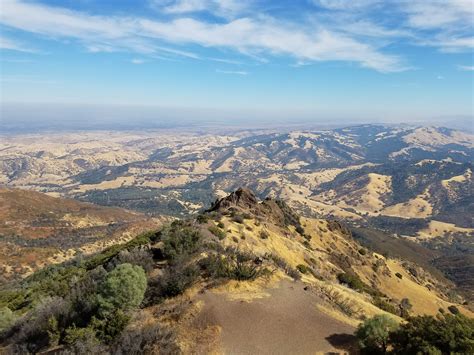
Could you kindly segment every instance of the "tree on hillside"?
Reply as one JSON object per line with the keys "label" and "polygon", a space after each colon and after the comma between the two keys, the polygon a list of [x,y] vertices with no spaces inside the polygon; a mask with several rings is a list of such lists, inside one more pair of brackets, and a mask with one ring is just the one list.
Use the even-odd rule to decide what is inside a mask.
{"label": "tree on hillside", "polygon": [[12,311],[7,307],[2,307],[4,308],[0,308],[0,332],[1,332],[9,328],[13,323],[15,319],[15,317]]}
{"label": "tree on hillside", "polygon": [[468,318],[462,314],[456,315],[447,314],[443,315],[439,314],[437,317],[425,316],[412,317],[395,332],[391,338],[391,343],[396,354],[474,354],[474,319]]}
{"label": "tree on hillside", "polygon": [[356,333],[362,353],[371,354],[386,354],[389,341],[390,334],[398,328],[398,323],[391,317],[387,315],[378,315],[366,320],[357,329]]}
{"label": "tree on hillside", "polygon": [[413,307],[411,303],[408,298],[403,298],[400,303],[399,306],[400,312],[400,316],[403,318],[408,318],[411,310]]}
{"label": "tree on hillside", "polygon": [[125,263],[118,266],[108,274],[98,297],[98,302],[101,313],[105,315],[116,310],[129,310],[138,307],[143,300],[145,291],[147,286],[147,281],[145,273],[142,267]]}

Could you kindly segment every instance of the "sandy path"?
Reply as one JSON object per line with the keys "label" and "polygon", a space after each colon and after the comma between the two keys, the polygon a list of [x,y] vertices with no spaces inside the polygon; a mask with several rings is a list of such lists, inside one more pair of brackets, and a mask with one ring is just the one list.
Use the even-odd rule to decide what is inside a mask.
{"label": "sandy path", "polygon": [[247,302],[226,299],[225,295],[208,292],[201,296],[205,304],[200,316],[201,325],[219,325],[222,329],[220,342],[222,351],[226,354],[305,354],[328,353],[347,353],[343,350],[335,348],[331,343],[335,343],[334,339],[340,340],[345,339],[355,332],[353,328],[317,310],[315,306],[320,300],[310,291],[305,291],[303,283],[295,283],[288,281],[282,281],[278,289],[268,290],[271,296]]}

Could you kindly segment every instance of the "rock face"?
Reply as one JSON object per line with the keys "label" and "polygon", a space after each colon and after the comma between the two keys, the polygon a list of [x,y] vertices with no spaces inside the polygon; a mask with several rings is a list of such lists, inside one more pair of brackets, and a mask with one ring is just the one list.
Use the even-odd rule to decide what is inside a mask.
{"label": "rock face", "polygon": [[220,211],[234,207],[238,207],[247,209],[251,209],[255,208],[258,204],[258,200],[254,193],[250,189],[241,187],[227,196],[223,198],[217,200],[209,210],[210,212],[215,211]]}
{"label": "rock face", "polygon": [[216,201],[212,207],[206,212],[219,212],[225,214],[235,215],[242,214],[250,214],[258,218],[282,227],[286,227],[292,225],[300,231],[301,231],[300,219],[298,214],[282,200],[267,198],[263,201],[259,201],[254,193],[250,189],[241,187],[227,196]]}

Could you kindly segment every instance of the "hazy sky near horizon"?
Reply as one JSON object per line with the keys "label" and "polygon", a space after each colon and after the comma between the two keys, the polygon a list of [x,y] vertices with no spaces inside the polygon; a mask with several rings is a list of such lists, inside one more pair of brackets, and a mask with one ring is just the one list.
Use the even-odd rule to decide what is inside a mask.
{"label": "hazy sky near horizon", "polygon": [[319,119],[344,117],[407,121],[437,117],[473,116],[474,72],[474,5],[472,0],[228,0],[0,0],[0,101],[4,118],[17,107],[19,112],[30,112],[25,107],[46,103],[56,109],[55,115],[75,115],[67,110],[84,104],[92,107],[122,105],[133,107],[165,107],[170,113],[175,108],[175,118],[192,115],[195,108],[216,116],[223,112],[252,117],[277,115],[290,118],[298,116]]}

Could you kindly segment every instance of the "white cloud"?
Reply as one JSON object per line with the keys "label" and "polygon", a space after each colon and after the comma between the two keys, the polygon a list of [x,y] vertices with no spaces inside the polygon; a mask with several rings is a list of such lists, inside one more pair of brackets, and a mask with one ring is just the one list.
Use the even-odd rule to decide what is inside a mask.
{"label": "white cloud", "polygon": [[17,41],[7,38],[3,36],[0,36],[0,49],[12,50],[21,52],[32,53],[36,53],[37,51],[33,49],[25,47],[22,43],[18,43]]}
{"label": "white cloud", "polygon": [[249,74],[247,71],[234,71],[224,70],[216,69],[216,73],[227,74],[238,75],[245,76]]}
{"label": "white cloud", "polygon": [[439,48],[442,52],[452,52],[471,51],[474,47],[474,39],[473,35],[474,25],[474,5],[472,0],[433,0],[431,1],[415,1],[405,2],[402,10],[406,13],[408,26],[419,31],[420,41],[423,44]]}
{"label": "white cloud", "polygon": [[190,44],[208,47],[231,49],[246,55],[260,57],[280,55],[291,57],[299,61],[345,61],[358,63],[362,66],[384,72],[406,70],[397,56],[382,53],[378,47],[353,37],[348,33],[344,34],[321,26],[313,26],[283,22],[267,16],[260,16],[256,18],[245,17],[219,23],[210,23],[200,20],[185,17],[167,21],[158,21],[134,17],[96,16],[61,8],[13,0],[6,0],[2,5],[0,16],[0,24],[54,38],[73,38],[81,42],[91,51],[106,51],[125,50],[145,54],[155,54],[162,51],[178,55],[198,59],[195,54],[162,46],[163,42],[174,44]]}
{"label": "white cloud", "polygon": [[458,68],[459,70],[466,71],[474,71],[474,66],[472,65],[468,66],[470,65],[459,65]]}
{"label": "white cloud", "polygon": [[217,16],[224,17],[234,17],[241,14],[248,9],[250,2],[247,0],[152,0],[152,6],[165,13],[172,14],[185,14],[204,11],[209,12]]}
{"label": "white cloud", "polygon": [[141,65],[139,64],[144,64],[146,61],[142,59],[137,58],[133,58],[131,61],[132,64]]}
{"label": "white cloud", "polygon": [[[376,38],[397,37],[407,37],[414,45],[425,45],[438,48],[444,52],[453,52],[470,51],[474,46],[474,4],[472,0],[313,0],[314,4],[331,11],[329,17],[340,30],[363,36],[371,36]],[[385,21],[389,18],[390,28],[383,27],[376,21]]]}
{"label": "white cloud", "polygon": [[315,5],[334,10],[351,10],[363,8],[377,4],[375,3],[380,3],[380,0],[312,0]]}
{"label": "white cloud", "polygon": [[412,1],[404,2],[404,8],[408,15],[408,22],[413,27],[425,29],[435,29],[444,28],[451,25],[457,28],[462,27],[466,25],[471,26],[474,19],[474,6],[471,0],[432,0],[428,1]]}

